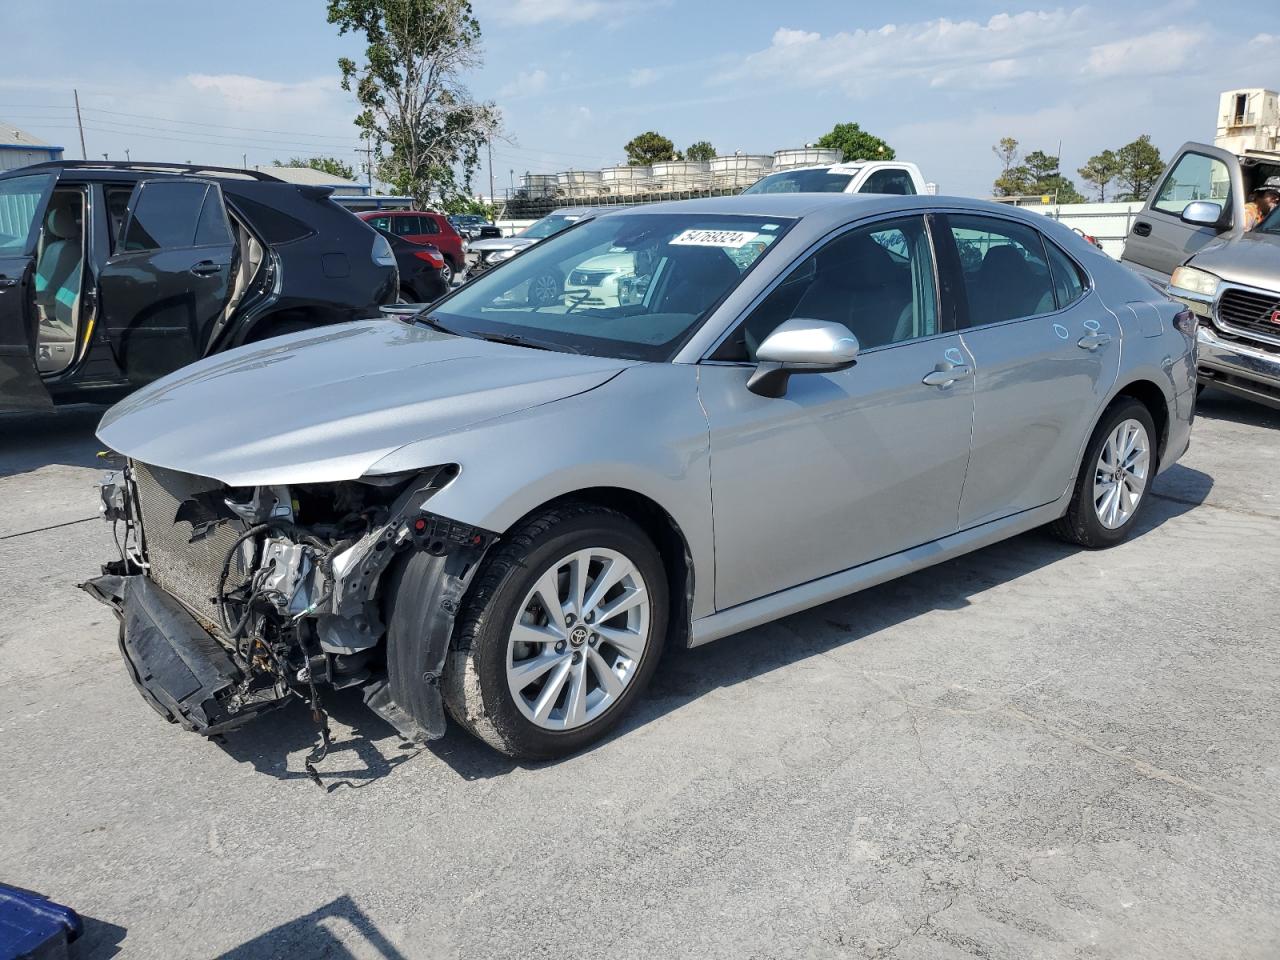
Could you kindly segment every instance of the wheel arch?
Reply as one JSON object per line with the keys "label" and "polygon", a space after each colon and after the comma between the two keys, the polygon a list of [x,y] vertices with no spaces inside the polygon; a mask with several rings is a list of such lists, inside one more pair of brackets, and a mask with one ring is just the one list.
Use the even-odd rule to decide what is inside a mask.
{"label": "wheel arch", "polygon": [[693,555],[687,537],[677,522],[663,506],[649,496],[631,489],[617,486],[594,486],[568,492],[539,504],[510,526],[514,528],[530,517],[553,507],[570,502],[588,503],[608,508],[624,515],[637,524],[657,548],[665,570],[671,607],[669,612],[667,643],[674,647],[687,648],[691,631],[695,576]]}
{"label": "wheel arch", "polygon": [[1169,407],[1170,399],[1157,383],[1149,379],[1141,378],[1132,380],[1116,390],[1106,406],[1099,413],[1094,429],[1106,412],[1119,398],[1132,398],[1143,404],[1151,415],[1157,431],[1157,464],[1163,462],[1170,434],[1171,421]]}

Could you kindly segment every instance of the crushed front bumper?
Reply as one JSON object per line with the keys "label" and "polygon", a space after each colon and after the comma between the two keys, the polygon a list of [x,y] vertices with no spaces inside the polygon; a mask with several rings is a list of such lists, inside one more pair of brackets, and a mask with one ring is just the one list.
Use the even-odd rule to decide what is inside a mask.
{"label": "crushed front bumper", "polygon": [[282,704],[290,696],[287,688],[269,687],[247,692],[244,674],[225,649],[180,604],[142,574],[106,573],[80,585],[87,593],[111,607],[120,621],[119,645],[131,679],[146,702],[170,722],[207,737],[233,729]]}
{"label": "crushed front bumper", "polygon": [[1251,399],[1280,408],[1280,349],[1269,350],[1236,338],[1228,339],[1207,323],[1201,322],[1197,334],[1198,359],[1197,364],[1201,381]]}

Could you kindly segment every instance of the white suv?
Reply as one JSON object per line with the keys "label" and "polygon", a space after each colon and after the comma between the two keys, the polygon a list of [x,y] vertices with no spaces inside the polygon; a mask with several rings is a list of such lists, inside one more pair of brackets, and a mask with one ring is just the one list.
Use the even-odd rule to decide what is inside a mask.
{"label": "white suv", "polygon": [[788,168],[766,175],[744,191],[744,194],[779,193],[810,193],[814,192],[891,194],[902,195],[933,194],[937,192],[936,185],[925,182],[919,169],[914,163],[893,161],[854,161],[836,164]]}

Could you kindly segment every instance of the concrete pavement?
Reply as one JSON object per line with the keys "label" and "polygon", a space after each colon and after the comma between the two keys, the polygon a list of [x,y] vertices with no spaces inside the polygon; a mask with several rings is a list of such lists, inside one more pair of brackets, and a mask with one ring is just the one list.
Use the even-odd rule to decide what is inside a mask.
{"label": "concrete pavement", "polygon": [[299,704],[213,744],[164,724],[135,693],[116,654],[114,618],[73,586],[115,550],[93,504],[95,410],[38,418],[0,418],[0,601],[0,881],[36,889],[77,908],[90,919],[81,957],[534,957],[1257,958],[1280,956],[1280,669],[1275,581],[1280,559],[1280,414],[1209,392],[1188,457],[1157,483],[1138,537],[1117,549],[1090,554],[1035,533],[690,653],[670,656],[637,712],[603,745],[557,764],[513,764],[456,731],[427,750],[405,745],[350,692],[334,699],[335,743],[318,790],[301,767],[314,731]]}

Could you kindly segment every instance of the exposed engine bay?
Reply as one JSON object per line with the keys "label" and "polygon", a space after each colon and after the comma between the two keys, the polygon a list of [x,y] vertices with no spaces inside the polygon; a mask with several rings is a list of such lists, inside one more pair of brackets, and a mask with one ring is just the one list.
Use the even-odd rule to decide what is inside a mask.
{"label": "exposed engine bay", "polygon": [[[495,539],[494,534],[432,514],[425,509],[432,495],[458,474],[450,464],[412,475],[310,485],[234,488],[206,478],[130,461],[101,483],[101,513],[111,525],[120,556],[82,588],[114,609],[121,620],[120,644],[135,684],[148,702],[171,721],[207,737],[232,729],[298,695],[310,705],[322,739],[307,763],[311,773],[329,743],[320,690],[363,685],[366,702],[409,739],[424,741],[444,734],[444,711],[438,693],[409,695],[404,684],[438,685],[458,604],[481,557]],[[426,669],[411,677],[388,669],[380,582],[397,558],[414,550],[435,556],[439,613],[420,642],[427,652]]]}

